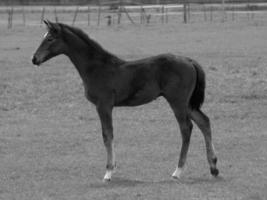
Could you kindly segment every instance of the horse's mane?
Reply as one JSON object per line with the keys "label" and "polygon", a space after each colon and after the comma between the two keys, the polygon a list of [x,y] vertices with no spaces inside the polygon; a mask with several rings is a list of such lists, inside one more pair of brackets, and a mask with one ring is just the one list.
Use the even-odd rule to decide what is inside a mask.
{"label": "horse's mane", "polygon": [[106,50],[99,44],[88,36],[85,32],[78,28],[74,27],[64,24],[59,23],[59,25],[64,29],[62,30],[66,29],[70,31],[72,33],[78,37],[89,46],[90,49],[92,50],[91,53],[98,54],[104,56],[105,56],[106,59],[112,59],[114,62],[115,60],[118,62],[123,62],[121,59],[116,56],[112,54]]}

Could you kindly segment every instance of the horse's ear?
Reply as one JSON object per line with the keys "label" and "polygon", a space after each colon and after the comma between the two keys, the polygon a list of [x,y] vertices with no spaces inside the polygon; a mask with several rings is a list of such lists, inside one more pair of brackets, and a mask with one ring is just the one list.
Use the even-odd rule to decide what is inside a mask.
{"label": "horse's ear", "polygon": [[48,31],[52,33],[57,34],[61,32],[61,28],[59,24],[50,22],[50,21],[46,19],[45,21],[44,19],[44,22],[47,27]]}
{"label": "horse's ear", "polygon": [[46,19],[43,21],[46,26],[48,30],[52,28],[52,22],[50,22],[50,21]]}

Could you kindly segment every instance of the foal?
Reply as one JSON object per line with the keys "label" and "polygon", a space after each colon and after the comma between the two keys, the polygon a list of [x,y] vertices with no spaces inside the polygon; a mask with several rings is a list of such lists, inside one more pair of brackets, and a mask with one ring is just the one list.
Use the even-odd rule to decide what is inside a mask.
{"label": "foal", "polygon": [[149,102],[162,95],[168,102],[172,109],[179,124],[182,137],[182,144],[179,161],[175,171],[172,175],[175,178],[179,178],[185,163],[190,141],[191,133],[193,126],[191,120],[195,122],[203,133],[205,141],[207,153],[207,159],[210,167],[210,171],[213,176],[217,176],[220,173],[216,167],[217,158],[212,143],[210,123],[209,118],[199,109],[204,101],[205,85],[205,74],[200,65],[195,61],[189,58],[176,56],[169,54],[160,55],[140,60],[128,62],[123,60],[103,49],[100,45],[90,38],[82,30],[59,23],[53,23],[47,20],[43,22],[46,24],[48,31],[39,47],[33,56],[32,60],[33,64],[38,65],[60,54],[63,54],[70,58],[82,78],[85,90],[86,98],[95,105],[98,114],[101,121],[102,130],[102,134],[107,153],[107,159],[106,172],[104,177],[104,181],[110,181],[115,167],[115,156],[113,152],[113,137],[112,110],[114,106],[138,106]]}

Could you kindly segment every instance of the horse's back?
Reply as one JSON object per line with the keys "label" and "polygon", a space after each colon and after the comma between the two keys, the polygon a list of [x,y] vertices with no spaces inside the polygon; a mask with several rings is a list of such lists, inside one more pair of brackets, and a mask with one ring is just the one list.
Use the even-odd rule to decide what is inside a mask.
{"label": "horse's back", "polygon": [[117,83],[117,106],[132,106],[141,105],[149,102],[155,99],[159,96],[176,96],[187,95],[191,94],[194,87],[195,81],[195,71],[190,59],[185,57],[177,56],[170,54],[163,54],[156,56],[129,62],[121,66],[120,67],[120,72],[118,72]]}
{"label": "horse's back", "polygon": [[165,74],[179,74],[183,75],[187,73],[192,73],[193,66],[193,62],[195,62],[195,61],[187,57],[174,55],[175,54],[161,54],[159,55],[142,59],[128,62],[120,66],[121,70],[130,72],[131,73],[139,73],[137,72],[145,73],[143,72],[148,73],[152,75],[156,73]]}

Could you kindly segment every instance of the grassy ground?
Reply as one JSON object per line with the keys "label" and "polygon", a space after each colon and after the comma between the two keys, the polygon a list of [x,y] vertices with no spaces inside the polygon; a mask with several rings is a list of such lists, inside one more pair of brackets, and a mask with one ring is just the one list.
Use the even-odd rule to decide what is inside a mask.
{"label": "grassy ground", "polygon": [[185,173],[180,181],[171,180],[170,174],[174,171],[181,145],[181,140],[177,124],[171,111],[164,99],[159,99],[149,104],[134,108],[118,108],[114,110],[114,118],[115,138],[118,169],[112,182],[108,184],[101,183],[105,168],[105,152],[101,136],[99,121],[93,106],[85,100],[81,81],[76,71],[67,58],[61,56],[46,63],[36,70],[30,62],[30,57],[38,45],[45,30],[38,27],[17,28],[10,30],[0,29],[0,179],[0,200],[47,200],[120,199],[124,200],[137,199],[219,199],[262,200],[267,198],[266,188],[267,184],[267,123],[267,73],[266,69],[267,53],[267,23],[251,21],[244,23],[208,23],[184,25],[180,24],[156,25],[144,27],[136,26],[126,26],[114,28],[82,28],[106,48],[125,59],[135,59],[166,52],[188,56],[197,60],[203,65],[207,75],[206,101],[203,110],[211,117],[214,143],[218,157],[218,167],[221,173],[220,177],[215,179],[210,176],[205,153],[204,140],[198,129],[194,127]]}

